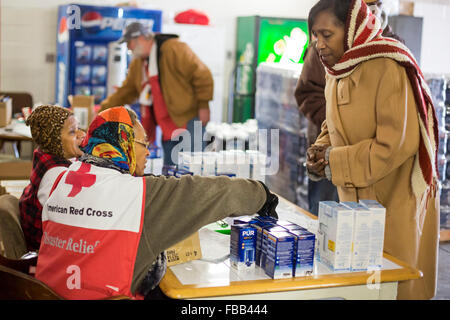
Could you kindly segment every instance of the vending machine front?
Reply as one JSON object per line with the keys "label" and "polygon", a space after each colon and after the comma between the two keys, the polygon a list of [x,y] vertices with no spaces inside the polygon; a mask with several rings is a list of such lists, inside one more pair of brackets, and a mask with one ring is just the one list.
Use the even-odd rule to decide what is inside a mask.
{"label": "vending machine front", "polygon": [[106,96],[114,92],[115,88],[120,85],[125,78],[130,58],[125,44],[118,44],[117,40],[121,37],[123,28],[130,23],[138,21],[154,32],[161,32],[162,11],[156,10],[147,10],[129,7],[113,7],[70,4],[58,6],[57,57],[55,103],[65,107],[69,106],[68,95],[87,95],[94,96],[96,104],[100,103]]}

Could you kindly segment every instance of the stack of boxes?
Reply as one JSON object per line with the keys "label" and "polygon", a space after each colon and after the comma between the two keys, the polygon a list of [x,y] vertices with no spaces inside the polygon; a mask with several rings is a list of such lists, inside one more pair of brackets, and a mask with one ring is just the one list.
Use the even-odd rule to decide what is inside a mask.
{"label": "stack of boxes", "polygon": [[251,150],[244,151],[240,150],[224,150],[226,151],[212,152],[179,152],[178,165],[178,170],[174,169],[176,172],[181,171],[188,172],[193,175],[208,176],[215,176],[226,175],[230,177],[234,177],[258,180],[265,183],[267,158],[262,152]]}
{"label": "stack of boxes", "polygon": [[149,149],[150,154],[147,158],[146,166],[144,170],[144,174],[146,174],[161,175],[163,170],[163,159],[161,155],[161,148],[160,148],[156,146],[150,146]]}
{"label": "stack of boxes", "polygon": [[319,228],[317,236],[316,258],[334,272],[364,271],[382,268],[385,221],[386,209],[376,201],[372,200],[360,200],[360,203],[350,202],[345,202],[339,203],[332,201],[324,201],[319,203]]}
{"label": "stack of boxes", "polygon": [[[315,235],[309,232],[305,229],[295,224],[288,221],[280,220],[270,217],[262,217],[258,216],[253,218],[239,218],[234,220],[234,224],[231,228],[230,257],[231,265],[238,270],[254,268],[255,264],[264,270],[266,274],[275,279],[299,276],[303,276],[312,274],[314,257]],[[249,255],[242,254],[242,250],[251,250],[243,237],[243,232],[247,230],[255,230],[255,241],[254,245],[255,257],[254,264],[246,260]],[[241,251],[235,249],[239,247]]]}
{"label": "stack of boxes", "polygon": [[256,235],[256,229],[248,224],[236,224],[231,226],[230,253],[230,260],[231,266],[239,270],[251,269],[255,267]]}
{"label": "stack of boxes", "polygon": [[[270,189],[292,202],[302,207],[308,207],[307,192],[307,185],[308,181],[305,169],[307,142],[306,136],[307,130],[307,120],[299,111],[294,95],[296,86],[301,70],[301,66],[288,66],[266,63],[261,63],[257,69],[257,77],[255,101],[255,117],[258,122],[259,129],[279,129],[279,149],[274,151],[279,152],[279,169],[276,174],[267,176],[267,184]],[[268,156],[273,154],[269,143],[267,148]]]}
{"label": "stack of boxes", "polygon": [[448,139],[450,127],[450,112],[448,112],[448,108],[450,108],[450,95],[447,95],[448,89],[448,82],[444,76],[430,76],[427,80],[430,90],[438,121],[439,129],[439,138],[438,167],[440,178],[439,191],[440,189],[440,223],[441,229],[450,229],[450,167],[448,164],[450,157],[450,147],[447,145],[450,143],[450,139]]}

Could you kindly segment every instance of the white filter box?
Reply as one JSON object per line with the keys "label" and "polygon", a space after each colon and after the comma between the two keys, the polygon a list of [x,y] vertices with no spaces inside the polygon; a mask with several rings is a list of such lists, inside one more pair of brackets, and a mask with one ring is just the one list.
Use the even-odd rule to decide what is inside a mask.
{"label": "white filter box", "polygon": [[153,174],[153,159],[152,159],[148,157],[146,159],[146,165],[144,170],[144,174]]}
{"label": "white filter box", "polygon": [[157,175],[162,175],[163,163],[163,158],[155,158],[153,159],[152,160],[152,174]]}
{"label": "white filter box", "polygon": [[315,256],[317,260],[323,262],[322,260],[321,254],[325,256],[327,252],[321,249],[324,245],[325,232],[328,233],[328,226],[323,222],[326,222],[326,218],[325,211],[330,210],[329,207],[333,207],[338,205],[338,202],[332,201],[319,201],[318,220],[318,225],[316,237],[315,250]]}
{"label": "white filter box", "polygon": [[217,153],[215,152],[203,152],[202,157],[202,175],[205,176],[215,176],[216,174],[216,165]]}
{"label": "white filter box", "polygon": [[232,174],[236,175],[237,173],[237,169],[234,162],[233,154],[226,150],[224,151],[219,151],[217,155],[216,164],[216,173],[217,175],[226,174]]}
{"label": "white filter box", "polygon": [[248,159],[250,167],[250,178],[254,180],[258,180],[263,182],[264,184],[265,182],[267,158],[267,156],[266,155],[258,151],[251,150],[247,150],[246,152]]}
{"label": "white filter box", "polygon": [[333,272],[346,272],[351,270],[351,260],[352,254],[351,249],[353,237],[353,210],[341,204],[331,201],[319,202],[319,236],[321,237],[319,247],[319,252],[320,261],[329,267]]}
{"label": "white filter box", "polygon": [[371,216],[370,238],[369,261],[368,269],[382,268],[383,264],[383,258],[384,236],[385,230],[386,208],[379,203],[375,200],[360,200],[359,202],[370,210],[372,215]]}
{"label": "white filter box", "polygon": [[229,160],[232,162],[235,169],[237,179],[238,178],[250,179],[250,163],[248,158],[247,157],[245,152],[241,150],[229,150],[231,151],[227,151],[227,156],[232,158]]}
{"label": "white filter box", "polygon": [[341,204],[345,205],[352,209],[354,214],[353,237],[352,246],[352,250],[351,271],[367,271],[369,263],[370,251],[370,241],[371,217],[372,215],[369,209],[361,204],[354,202],[341,202]]}
{"label": "white filter box", "polygon": [[183,169],[191,172],[195,175],[202,175],[202,153],[200,152],[180,152],[178,156],[178,165],[179,169]]}

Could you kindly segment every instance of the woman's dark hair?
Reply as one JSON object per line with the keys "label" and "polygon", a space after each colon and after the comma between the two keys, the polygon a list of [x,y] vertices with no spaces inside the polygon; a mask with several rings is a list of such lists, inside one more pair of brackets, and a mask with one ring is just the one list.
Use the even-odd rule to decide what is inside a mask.
{"label": "woman's dark hair", "polygon": [[349,7],[353,0],[319,0],[311,9],[309,13],[308,20],[308,25],[310,40],[311,38],[311,32],[315,19],[319,13],[325,11],[329,11],[335,15],[338,20],[345,26],[347,21],[347,17],[349,12]]}

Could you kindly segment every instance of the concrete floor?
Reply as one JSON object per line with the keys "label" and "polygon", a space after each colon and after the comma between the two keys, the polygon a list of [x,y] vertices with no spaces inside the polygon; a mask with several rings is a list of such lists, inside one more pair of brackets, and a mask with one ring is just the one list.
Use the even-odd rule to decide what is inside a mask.
{"label": "concrete floor", "polygon": [[439,264],[438,275],[437,294],[433,300],[450,300],[450,242],[441,242],[439,250]]}

